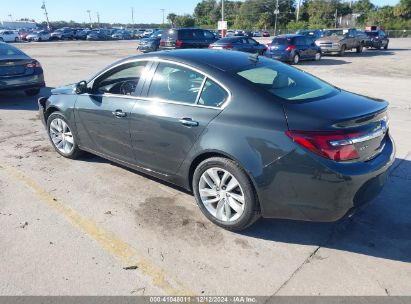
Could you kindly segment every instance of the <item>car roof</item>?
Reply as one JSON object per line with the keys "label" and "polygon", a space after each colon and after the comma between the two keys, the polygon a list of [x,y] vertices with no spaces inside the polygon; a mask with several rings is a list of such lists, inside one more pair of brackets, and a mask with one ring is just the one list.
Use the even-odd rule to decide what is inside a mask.
{"label": "car roof", "polygon": [[186,64],[201,69],[208,69],[210,68],[222,71],[226,71],[238,69],[252,64],[249,53],[233,51],[201,49],[184,49],[182,50],[162,51],[153,53],[138,55],[126,58],[118,62],[114,65],[129,61],[133,59],[140,59],[147,58],[147,60],[151,60],[160,59],[173,61]]}
{"label": "car roof", "polygon": [[303,35],[299,34],[286,34],[282,35],[279,35],[273,38],[291,38],[300,37],[304,37]]}

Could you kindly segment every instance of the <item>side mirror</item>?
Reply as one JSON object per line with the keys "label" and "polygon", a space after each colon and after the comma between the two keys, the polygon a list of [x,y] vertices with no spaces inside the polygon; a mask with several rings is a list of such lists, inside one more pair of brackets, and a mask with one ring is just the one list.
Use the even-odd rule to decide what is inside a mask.
{"label": "side mirror", "polygon": [[85,81],[81,81],[75,85],[75,93],[78,94],[83,94],[87,92],[88,90],[87,82]]}

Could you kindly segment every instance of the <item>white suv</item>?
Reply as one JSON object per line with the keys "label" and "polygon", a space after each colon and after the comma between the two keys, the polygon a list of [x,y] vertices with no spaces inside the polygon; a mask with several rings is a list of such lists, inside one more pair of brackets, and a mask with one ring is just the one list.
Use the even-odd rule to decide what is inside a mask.
{"label": "white suv", "polygon": [[0,31],[0,41],[9,42],[16,42],[20,41],[20,39],[18,33],[15,32],[10,30],[4,30]]}

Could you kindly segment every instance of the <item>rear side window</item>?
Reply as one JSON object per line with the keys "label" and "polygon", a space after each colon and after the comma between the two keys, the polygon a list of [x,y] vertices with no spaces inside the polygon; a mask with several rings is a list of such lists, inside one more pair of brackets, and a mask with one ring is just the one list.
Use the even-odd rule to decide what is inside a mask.
{"label": "rear side window", "polygon": [[176,65],[165,63],[160,63],[156,70],[148,93],[148,97],[171,101],[187,103],[188,104],[195,104],[203,82],[204,76],[196,72],[186,68]]}
{"label": "rear side window", "polygon": [[25,54],[18,49],[14,47],[7,44],[0,43],[0,56],[15,55],[23,55]]}
{"label": "rear side window", "polygon": [[276,96],[291,102],[296,101],[302,101],[310,99],[322,97],[338,92],[335,88],[320,80],[308,74],[283,64],[274,62],[263,65],[255,66],[237,72],[238,75],[247,80],[256,86]]}
{"label": "rear side window", "polygon": [[215,37],[211,32],[207,31],[203,31],[204,35],[205,38],[208,39],[214,39]]}
{"label": "rear side window", "polygon": [[204,87],[198,102],[199,105],[201,105],[213,107],[220,107],[226,102],[228,98],[228,94],[226,91],[213,81],[209,79],[207,79],[207,80]]}

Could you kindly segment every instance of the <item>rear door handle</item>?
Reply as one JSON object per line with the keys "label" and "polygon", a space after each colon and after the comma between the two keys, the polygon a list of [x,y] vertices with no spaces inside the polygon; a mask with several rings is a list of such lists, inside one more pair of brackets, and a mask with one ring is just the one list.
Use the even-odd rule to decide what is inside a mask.
{"label": "rear door handle", "polygon": [[112,113],[115,117],[119,118],[123,118],[127,117],[127,113],[126,113],[121,110],[115,110],[117,111],[113,111]]}
{"label": "rear door handle", "polygon": [[197,127],[199,126],[199,122],[195,121],[194,121],[190,118],[183,118],[179,120],[180,123],[185,126],[190,127]]}

